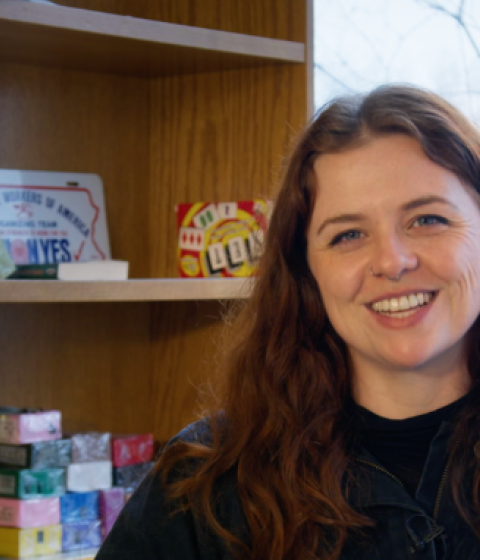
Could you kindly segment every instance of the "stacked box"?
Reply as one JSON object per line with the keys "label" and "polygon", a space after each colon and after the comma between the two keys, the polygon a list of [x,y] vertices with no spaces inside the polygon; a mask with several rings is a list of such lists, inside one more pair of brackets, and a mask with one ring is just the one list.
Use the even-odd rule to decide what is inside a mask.
{"label": "stacked box", "polygon": [[143,479],[154,466],[154,461],[147,462],[135,465],[131,465],[123,467],[114,468],[114,480],[115,486],[121,486],[127,491],[131,491],[135,490]]}
{"label": "stacked box", "polygon": [[45,411],[0,407],[0,556],[23,558],[61,552],[61,542],[60,507],[59,496],[65,492],[65,469],[61,468],[70,461],[70,441],[62,440],[61,417],[60,411]]}
{"label": "stacked box", "polygon": [[60,468],[39,470],[19,469],[5,469],[0,469],[0,497],[26,499],[50,497],[62,495],[65,491],[65,470]]}
{"label": "stacked box", "polygon": [[72,462],[67,468],[67,479],[66,486],[68,492],[87,492],[111,488],[112,482],[111,441],[111,437],[109,433],[94,432],[87,432],[83,433],[77,433],[70,436],[72,443]]}
{"label": "stacked box", "polygon": [[145,434],[143,435],[134,435],[112,436],[112,462],[114,467],[120,467],[152,461],[154,449],[153,434]]}
{"label": "stacked box", "polygon": [[29,528],[25,529],[15,528],[0,527],[0,555],[12,558],[24,558],[59,553],[62,549],[62,529],[61,525],[52,525],[39,528]]}
{"label": "stacked box", "polygon": [[148,472],[152,469],[155,443],[152,434],[137,434],[133,435],[116,435],[112,437],[112,454],[114,485],[112,492],[101,493],[100,500],[100,509],[102,521],[102,528],[103,538],[106,538],[123,506]]}
{"label": "stacked box", "polygon": [[104,540],[108,535],[125,503],[125,490],[121,487],[114,487],[107,490],[103,490],[99,492],[100,517],[102,522],[102,536]]}
{"label": "stacked box", "polygon": [[60,498],[51,498],[24,500],[0,498],[0,526],[22,528],[28,528],[41,527],[47,525],[56,525],[60,523]]}
{"label": "stacked box", "polygon": [[[62,440],[60,413],[56,411],[42,412],[2,408],[0,414],[0,554],[9,557],[23,557],[96,548],[108,534],[127,499],[153,466],[154,442],[152,434],[122,435],[111,437],[109,433],[91,432],[74,434]],[[113,476],[117,485],[112,488]]]}
{"label": "stacked box", "polygon": [[77,433],[70,436],[72,445],[72,463],[78,463],[104,461],[111,461],[111,438],[110,433],[92,432],[86,432],[84,433]]}
{"label": "stacked box", "polygon": [[79,521],[93,521],[98,520],[100,516],[99,503],[99,492],[95,491],[90,492],[72,493],[68,493],[60,497],[60,501],[61,519],[62,523],[73,523]]}
{"label": "stacked box", "polygon": [[72,492],[88,492],[98,490],[112,488],[112,465],[111,461],[98,461],[87,463],[72,463],[67,467],[66,482],[67,491]]}
{"label": "stacked box", "polygon": [[62,498],[61,503],[63,534],[62,549],[66,552],[99,546],[102,541],[102,532],[99,505],[99,491],[111,489],[112,483],[111,438],[110,433],[100,432],[83,432],[69,435],[72,445],[72,461],[66,471],[66,481],[67,493]]}
{"label": "stacked box", "polygon": [[102,542],[102,538],[100,521],[79,521],[63,524],[62,539],[62,548],[63,552],[67,552],[84,549],[99,547]]}
{"label": "stacked box", "polygon": [[13,444],[21,444],[60,439],[62,434],[61,429],[61,413],[55,410],[49,411],[32,411],[23,412],[22,409],[15,409],[8,407],[0,407],[0,443]]}
{"label": "stacked box", "polygon": [[53,467],[66,467],[71,461],[71,451],[72,443],[70,439],[59,439],[54,440],[29,444],[11,445],[13,444],[0,444],[0,465],[18,468],[35,469],[45,469]]}

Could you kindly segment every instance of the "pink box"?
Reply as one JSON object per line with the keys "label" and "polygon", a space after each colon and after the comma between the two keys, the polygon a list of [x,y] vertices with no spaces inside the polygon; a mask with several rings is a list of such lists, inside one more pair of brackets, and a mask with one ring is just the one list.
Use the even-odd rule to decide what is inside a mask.
{"label": "pink box", "polygon": [[61,412],[56,410],[42,412],[14,413],[3,413],[0,409],[0,443],[17,444],[31,443],[58,439],[62,437],[61,426]]}
{"label": "pink box", "polygon": [[58,497],[47,498],[27,500],[23,500],[0,498],[0,526],[23,528],[28,528],[41,527],[47,525],[55,525],[60,523],[60,502]]}

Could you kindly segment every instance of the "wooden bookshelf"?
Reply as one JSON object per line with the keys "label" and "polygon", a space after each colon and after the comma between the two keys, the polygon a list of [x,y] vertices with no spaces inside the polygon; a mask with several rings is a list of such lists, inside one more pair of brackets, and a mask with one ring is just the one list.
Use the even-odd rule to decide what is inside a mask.
{"label": "wooden bookshelf", "polygon": [[221,351],[225,302],[247,297],[253,283],[240,279],[177,279],[175,205],[182,202],[247,200],[275,193],[285,154],[307,118],[306,11],[305,0],[258,0],[249,3],[236,0],[58,0],[54,6],[15,0],[0,0],[0,168],[95,173],[103,180],[112,257],[128,261],[131,280],[120,282],[1,281],[0,306],[4,328],[0,329],[2,405],[61,409],[65,431],[94,430],[128,433],[153,432],[157,439],[164,441],[197,416],[197,392],[215,367],[212,358]]}
{"label": "wooden bookshelf", "polygon": [[[175,205],[182,202],[247,200],[272,196],[278,185],[284,157],[308,116],[309,47],[306,35],[308,0],[161,0],[59,0],[52,5],[16,0],[0,0],[0,169],[97,173],[103,180],[112,257],[129,262],[130,280],[115,282],[67,282],[44,280],[0,280],[1,405],[61,410],[64,432],[99,430],[114,433],[153,433],[156,440],[165,441],[194,419],[201,410],[199,396],[221,362],[226,315],[250,294],[254,279],[178,279]],[[96,551],[46,556],[43,560],[88,560]]]}

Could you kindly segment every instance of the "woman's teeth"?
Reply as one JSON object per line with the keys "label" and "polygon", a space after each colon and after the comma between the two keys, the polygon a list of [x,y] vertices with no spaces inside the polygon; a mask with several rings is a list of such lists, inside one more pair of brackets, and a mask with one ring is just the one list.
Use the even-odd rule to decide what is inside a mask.
{"label": "woman's teeth", "polygon": [[426,304],[430,302],[434,295],[434,292],[421,292],[416,294],[412,294],[398,298],[393,298],[375,302],[371,306],[373,310],[380,313],[385,312],[389,314],[393,313],[399,317],[405,315],[396,312],[409,311]]}

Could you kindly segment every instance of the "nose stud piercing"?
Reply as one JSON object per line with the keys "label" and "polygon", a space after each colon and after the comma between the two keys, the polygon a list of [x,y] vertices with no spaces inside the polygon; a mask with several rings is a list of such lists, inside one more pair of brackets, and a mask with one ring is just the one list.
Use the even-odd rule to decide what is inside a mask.
{"label": "nose stud piercing", "polygon": [[[390,277],[385,275],[386,278],[391,281],[396,282],[401,278],[401,273],[400,273],[393,277]],[[369,274],[374,277],[378,277],[382,276],[382,273],[376,273],[373,271],[373,267],[370,267]]]}

